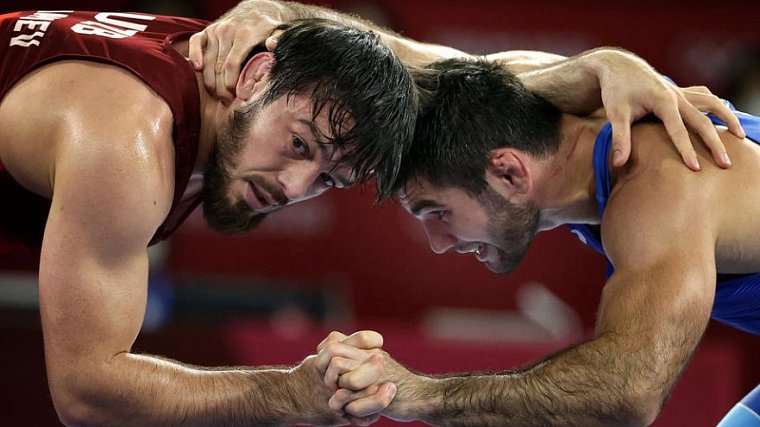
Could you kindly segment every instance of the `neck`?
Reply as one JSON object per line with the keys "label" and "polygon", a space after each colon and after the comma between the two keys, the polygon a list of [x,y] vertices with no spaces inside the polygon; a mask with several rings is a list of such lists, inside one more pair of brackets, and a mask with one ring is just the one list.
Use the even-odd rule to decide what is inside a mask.
{"label": "neck", "polygon": [[556,153],[542,162],[541,167],[537,168],[536,183],[534,187],[541,190],[534,199],[541,213],[540,230],[548,230],[563,224],[574,223],[597,224],[601,222],[595,197],[595,183],[593,165],[594,144],[598,133],[605,121],[603,118],[580,118],[575,116],[564,114],[562,119],[560,147]]}
{"label": "neck", "polygon": [[[200,132],[197,159],[194,168],[194,173],[202,173],[209,153],[216,139],[216,128],[215,124],[224,107],[222,101],[214,97],[207,91],[203,82],[203,73],[195,71],[195,75],[200,99]],[[172,46],[185,57],[188,57],[189,45],[188,40],[183,40],[172,43]]]}

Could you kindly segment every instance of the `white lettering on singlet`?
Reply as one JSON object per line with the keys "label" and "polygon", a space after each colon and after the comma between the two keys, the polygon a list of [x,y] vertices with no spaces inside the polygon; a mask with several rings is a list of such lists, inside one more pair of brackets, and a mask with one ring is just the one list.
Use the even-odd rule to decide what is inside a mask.
{"label": "white lettering on singlet", "polygon": [[95,16],[95,21],[86,21],[75,24],[71,29],[78,34],[93,35],[115,39],[119,39],[133,36],[139,32],[147,30],[147,25],[137,23],[124,20],[125,19],[148,21],[156,20],[155,16],[142,15],[126,13],[100,13]]}
{"label": "white lettering on singlet", "polygon": [[72,11],[38,11],[30,15],[20,17],[14,26],[13,33],[23,33],[11,38],[9,46],[18,46],[22,47],[39,46],[41,40],[44,36],[51,22],[55,20],[67,17]]}

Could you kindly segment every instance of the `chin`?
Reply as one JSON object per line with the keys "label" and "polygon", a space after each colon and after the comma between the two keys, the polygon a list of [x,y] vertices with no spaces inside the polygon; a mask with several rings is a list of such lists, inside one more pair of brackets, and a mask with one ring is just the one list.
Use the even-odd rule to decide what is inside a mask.
{"label": "chin", "polygon": [[490,262],[486,262],[485,265],[487,269],[496,274],[508,274],[512,272],[516,269],[516,266],[501,264],[497,265]]}
{"label": "chin", "polygon": [[257,227],[266,216],[264,213],[257,213],[250,208],[245,202],[241,201],[231,206],[224,202],[203,204],[203,215],[208,225],[216,232],[226,235],[239,235],[247,233]]}
{"label": "chin", "polygon": [[517,269],[527,254],[527,250],[521,252],[516,254],[508,254],[501,250],[499,250],[497,259],[493,260],[486,260],[484,263],[486,267],[492,272],[496,274],[507,274],[511,273]]}

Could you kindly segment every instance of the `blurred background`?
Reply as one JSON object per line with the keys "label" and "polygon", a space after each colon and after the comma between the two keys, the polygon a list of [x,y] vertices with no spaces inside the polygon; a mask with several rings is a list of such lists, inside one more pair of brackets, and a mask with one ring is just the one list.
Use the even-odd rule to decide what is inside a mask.
{"label": "blurred background", "polygon": [[[385,335],[386,349],[402,363],[415,370],[432,373],[472,370],[502,370],[515,368],[590,336],[603,282],[604,260],[581,244],[564,228],[539,235],[521,269],[508,276],[493,276],[472,257],[431,253],[422,228],[395,203],[375,207],[371,188],[337,191],[270,216],[256,232],[242,238],[226,238],[210,233],[197,211],[169,242],[153,249],[150,300],[144,328],[133,350],[200,365],[295,364],[309,354],[330,330],[376,329]],[[575,1],[336,0],[329,2],[310,2],[354,13],[413,38],[453,46],[476,55],[512,49],[534,49],[569,55],[602,45],[621,46],[636,53],[683,86],[703,84],[749,113],[760,114],[760,3],[737,0],[673,2],[642,0],[637,2]],[[46,384],[36,289],[36,255],[0,258],[0,425],[59,425]],[[760,381],[760,340],[714,323],[655,426],[712,426],[745,393]],[[3,1],[0,11],[54,9],[134,11],[190,16],[212,20],[236,4],[236,0],[150,1]],[[379,425],[396,425],[384,419]]]}

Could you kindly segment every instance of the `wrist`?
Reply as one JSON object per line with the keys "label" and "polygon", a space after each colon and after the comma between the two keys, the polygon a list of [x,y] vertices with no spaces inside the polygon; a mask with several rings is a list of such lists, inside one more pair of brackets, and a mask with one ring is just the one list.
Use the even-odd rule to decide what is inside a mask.
{"label": "wrist", "polygon": [[384,411],[384,415],[395,420],[408,422],[418,420],[427,421],[436,420],[436,415],[444,408],[444,387],[445,379],[422,376],[413,374],[410,378],[404,381],[397,383],[397,393],[389,407]]}
{"label": "wrist", "polygon": [[602,86],[602,82],[615,72],[615,69],[621,60],[621,52],[607,48],[597,48],[579,57],[580,67],[590,76],[589,80],[596,81],[596,87],[599,88]]}
{"label": "wrist", "polygon": [[625,70],[634,67],[649,66],[645,62],[629,52],[623,50],[610,48],[599,48],[590,52],[585,59],[585,65],[597,78],[600,87],[603,87],[605,83],[624,73]]}
{"label": "wrist", "polygon": [[282,390],[284,395],[283,404],[285,412],[282,425],[330,425],[335,424],[335,416],[329,408],[327,403],[332,394],[323,384],[320,376],[312,362],[314,356],[310,356],[300,364],[288,370],[283,372],[282,383]]}

